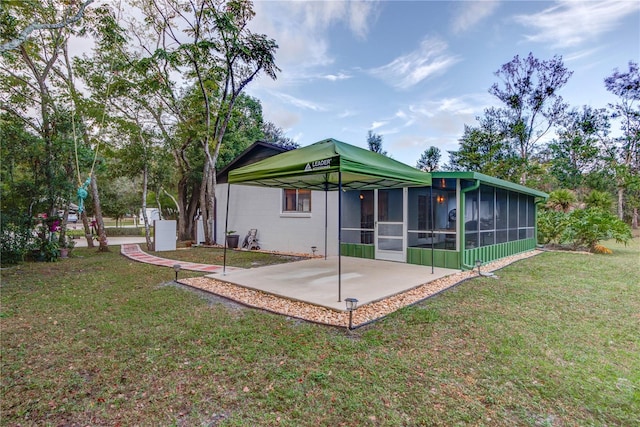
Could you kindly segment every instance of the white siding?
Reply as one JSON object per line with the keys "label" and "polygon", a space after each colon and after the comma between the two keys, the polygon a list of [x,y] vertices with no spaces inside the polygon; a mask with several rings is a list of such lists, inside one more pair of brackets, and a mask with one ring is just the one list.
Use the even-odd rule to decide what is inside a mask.
{"label": "white siding", "polygon": [[[288,252],[311,253],[311,246],[317,246],[317,254],[324,254],[325,247],[325,192],[313,191],[311,197],[312,213],[282,213],[282,189],[235,185],[231,185],[228,229],[236,231],[240,236],[240,245],[250,229],[254,228],[258,229],[258,238],[261,249]],[[338,213],[337,192],[328,192],[327,235],[328,255],[337,255],[338,250],[337,244],[338,240],[337,231]],[[224,239],[226,203],[228,184],[218,184],[216,188],[218,204],[217,210],[218,220],[216,226],[218,244],[222,244]]]}

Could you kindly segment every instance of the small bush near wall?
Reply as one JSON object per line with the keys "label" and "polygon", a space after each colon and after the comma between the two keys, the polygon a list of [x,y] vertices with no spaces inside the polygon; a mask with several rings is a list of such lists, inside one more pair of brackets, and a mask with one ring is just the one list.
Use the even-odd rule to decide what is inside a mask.
{"label": "small bush near wall", "polygon": [[[105,230],[108,237],[125,236],[145,236],[145,231],[144,227],[106,227]],[[153,228],[151,228],[151,232],[153,235]]]}

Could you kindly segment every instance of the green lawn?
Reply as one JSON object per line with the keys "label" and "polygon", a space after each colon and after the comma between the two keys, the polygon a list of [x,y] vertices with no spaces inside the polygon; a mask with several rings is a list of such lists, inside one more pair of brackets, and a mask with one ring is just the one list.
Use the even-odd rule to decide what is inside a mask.
{"label": "green lawn", "polygon": [[[184,248],[172,251],[151,252],[147,250],[146,244],[141,244],[141,249],[146,252],[162,258],[172,259],[180,261],[218,265],[223,265],[224,259],[224,249],[220,248],[204,247],[200,246],[196,247]],[[263,252],[243,250],[227,250],[226,256],[228,265],[244,268],[253,268],[263,266],[291,262],[305,258],[288,255],[267,253]]]}
{"label": "green lawn", "polygon": [[76,248],[78,257],[51,264],[38,263],[2,270],[1,303],[1,425],[31,425],[330,426],[475,425],[498,426],[628,426],[640,424],[640,241],[636,238],[627,247],[608,242],[614,255],[548,253],[518,262],[498,272],[499,279],[474,279],[421,304],[404,309],[376,323],[347,334],[344,330],[314,325],[263,312],[207,302],[191,292],[163,284],[174,276],[170,269],[135,263],[114,252],[103,254]]}

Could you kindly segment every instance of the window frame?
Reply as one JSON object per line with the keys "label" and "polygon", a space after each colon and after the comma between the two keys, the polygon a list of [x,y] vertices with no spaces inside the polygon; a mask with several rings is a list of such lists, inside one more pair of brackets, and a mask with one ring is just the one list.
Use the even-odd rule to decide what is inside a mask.
{"label": "window frame", "polygon": [[[308,189],[301,189],[283,188],[280,193],[281,197],[280,210],[280,215],[284,217],[307,217],[311,216],[312,210],[312,190]],[[295,210],[287,210],[286,208],[288,196],[289,197],[286,193],[291,191],[295,191],[295,197],[294,204],[296,208]],[[300,195],[301,191],[306,193],[308,191],[308,210],[301,210],[300,208],[304,209],[304,201],[301,200]]]}

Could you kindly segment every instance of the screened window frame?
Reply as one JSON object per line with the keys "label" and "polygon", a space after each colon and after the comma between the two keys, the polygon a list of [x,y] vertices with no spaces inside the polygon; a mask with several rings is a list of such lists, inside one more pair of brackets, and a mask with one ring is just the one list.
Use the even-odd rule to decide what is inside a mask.
{"label": "screened window frame", "polygon": [[[488,185],[482,185],[476,190],[465,193],[465,219],[474,219],[465,222],[465,249],[470,249],[526,239],[535,238],[535,198],[529,195]],[[485,205],[493,199],[493,209]],[[492,212],[493,218],[487,218],[486,212]],[[506,205],[506,212],[501,211]],[[479,222],[484,219],[484,226]],[[483,219],[482,215],[484,208],[485,214]],[[501,219],[499,223],[498,219],[499,215]],[[471,228],[467,228],[468,222]]]}

